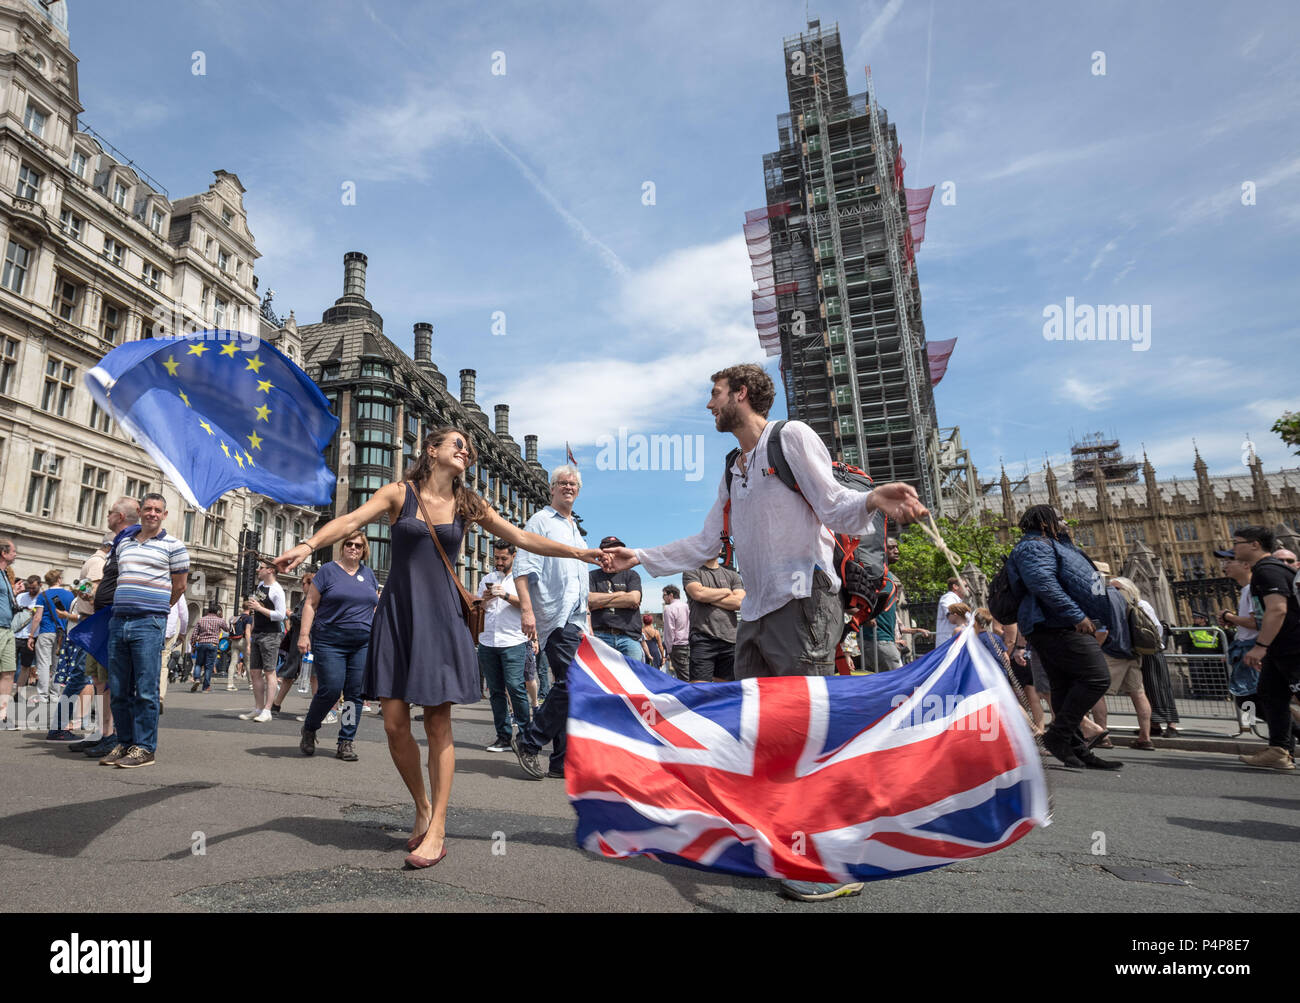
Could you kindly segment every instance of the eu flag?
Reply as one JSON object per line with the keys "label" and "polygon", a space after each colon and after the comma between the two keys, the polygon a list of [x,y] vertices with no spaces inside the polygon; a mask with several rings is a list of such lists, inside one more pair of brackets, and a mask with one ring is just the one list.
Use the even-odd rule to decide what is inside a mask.
{"label": "eu flag", "polygon": [[243,486],[283,503],[322,506],[332,501],[335,479],[321,455],[340,425],[323,395],[307,375],[277,349],[254,336],[230,330],[207,330],[179,336],[130,342],[111,351],[84,379],[93,398],[148,452],[190,503],[204,509],[229,490]]}

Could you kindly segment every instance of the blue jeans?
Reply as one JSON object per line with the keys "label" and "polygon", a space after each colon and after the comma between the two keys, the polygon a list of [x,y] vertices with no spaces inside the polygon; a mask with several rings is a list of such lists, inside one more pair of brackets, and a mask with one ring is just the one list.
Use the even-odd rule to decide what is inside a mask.
{"label": "blue jeans", "polygon": [[124,617],[115,615],[110,621],[108,678],[111,691],[110,703],[119,744],[129,747],[135,745],[153,754],[157,747],[160,670],[167,614]]}
{"label": "blue jeans", "polygon": [[1246,665],[1243,660],[1244,656],[1255,644],[1255,639],[1243,641],[1233,640],[1228,649],[1228,661],[1231,669],[1228,687],[1231,694],[1236,697],[1250,696],[1256,693],[1260,673]]}
{"label": "blue jeans", "polygon": [[478,648],[478,659],[481,672],[487,683],[498,743],[509,744],[512,734],[507,705],[507,693],[517,726],[522,730],[528,726],[531,716],[524,678],[525,651],[529,644],[525,643],[501,648],[480,644]]}
{"label": "blue jeans", "polygon": [[200,672],[202,672],[202,683],[205,690],[210,688],[213,671],[216,664],[218,653],[216,644],[210,643],[200,643],[195,646],[195,653],[193,665],[193,678],[196,682],[200,681]]}
{"label": "blue jeans", "polygon": [[339,742],[355,740],[362,708],[361,690],[371,632],[369,628],[345,628],[316,623],[311,633],[311,648],[314,658],[313,666],[318,684],[306,716],[303,730],[315,733],[319,729],[323,720],[342,694],[344,702],[340,715]]}
{"label": "blue jeans", "polygon": [[639,640],[624,634],[598,632],[594,633],[598,639],[611,646],[627,657],[634,661],[645,662],[645,656]]}
{"label": "blue jeans", "polygon": [[569,701],[566,683],[567,669],[575,656],[583,636],[582,628],[574,623],[552,631],[544,640],[543,649],[555,677],[546,699],[532,719],[528,727],[521,731],[518,741],[523,750],[536,754],[550,742],[554,747],[549,762],[550,771],[557,773],[563,772],[567,738],[567,718]]}

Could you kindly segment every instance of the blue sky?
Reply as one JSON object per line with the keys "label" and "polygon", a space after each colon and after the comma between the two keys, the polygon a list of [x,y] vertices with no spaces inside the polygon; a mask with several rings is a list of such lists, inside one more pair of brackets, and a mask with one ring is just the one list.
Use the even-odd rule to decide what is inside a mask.
{"label": "blue sky", "polygon": [[[736,361],[763,361],[749,314],[751,280],[740,231],[744,210],[764,204],[760,156],[776,147],[776,115],[786,109],[781,39],[804,26],[803,3],[417,3],[394,0],[199,0],[188,2],[71,3],[71,44],[79,59],[84,119],[179,197],[206,189],[216,167],[239,174],[262,257],[256,270],[282,313],[313,322],[341,291],[343,253],[358,248],[369,255],[368,293],[394,341],[410,350],[413,322],[434,323],[434,358],[455,389],[460,368],[477,369],[480,406],[510,402],[512,434],[538,433],[548,467],[572,444],[586,476],[578,507],[595,539],[613,531],[635,546],[664,542],[699,530],[732,441],[717,434],[704,408],[710,371]],[[1213,472],[1241,472],[1241,444],[1249,432],[1268,469],[1298,465],[1267,427],[1284,408],[1297,408],[1296,238],[1300,237],[1300,54],[1294,46],[1300,10],[1287,2],[1253,4],[1248,13],[1206,2],[1051,4],[880,0],[810,8],[826,25],[839,21],[852,91],[863,90],[867,62],[904,148],[909,188],[952,182],[956,205],[933,204],[918,264],[928,338],[960,340],[936,400],[941,425],[958,425],[985,480],[1067,454],[1071,435],[1104,429],[1136,454],[1144,443],[1161,476],[1190,476],[1193,437]],[[675,472],[596,470],[597,439],[618,431],[705,436],[703,479]],[[1044,307],[1075,303],[1150,305],[1151,346],[1045,340]],[[506,335],[491,335],[493,312],[505,311]],[[206,76],[190,73],[195,50],[206,54]],[[356,205],[342,205],[343,183],[356,183]],[[655,182],[655,205],[642,204],[643,182]],[[1243,183],[1254,182],[1255,205],[1242,205]],[[496,52],[505,54],[505,75],[491,73]]]}

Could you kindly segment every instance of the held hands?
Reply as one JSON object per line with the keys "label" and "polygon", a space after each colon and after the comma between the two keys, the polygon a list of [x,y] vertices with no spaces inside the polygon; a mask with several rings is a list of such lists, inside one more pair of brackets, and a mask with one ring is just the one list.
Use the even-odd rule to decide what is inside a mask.
{"label": "held hands", "polygon": [[879,510],[892,520],[902,523],[914,522],[929,514],[927,510],[921,502],[916,491],[911,485],[899,481],[876,486],[868,495],[867,504],[869,510]]}
{"label": "held hands", "polygon": [[604,556],[606,552],[596,548],[578,549],[575,555],[578,559],[590,564],[598,565],[604,568],[605,562]]}
{"label": "held hands", "polygon": [[640,562],[631,548],[621,547],[607,550],[600,552],[604,559],[602,563],[604,570],[608,573],[612,573],[629,570]]}

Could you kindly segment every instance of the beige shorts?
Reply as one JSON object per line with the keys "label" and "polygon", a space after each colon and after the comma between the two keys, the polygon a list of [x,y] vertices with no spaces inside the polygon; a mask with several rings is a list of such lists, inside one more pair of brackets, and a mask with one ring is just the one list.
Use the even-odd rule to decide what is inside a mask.
{"label": "beige shorts", "polygon": [[12,630],[6,627],[0,629],[0,673],[15,672],[16,668],[16,646]]}
{"label": "beige shorts", "polygon": [[1120,659],[1105,655],[1111,678],[1111,685],[1108,692],[1114,694],[1127,694],[1132,696],[1143,695],[1144,689],[1139,659]]}
{"label": "beige shorts", "polygon": [[85,660],[85,673],[88,678],[100,688],[107,686],[107,669],[92,656],[87,654]]}

